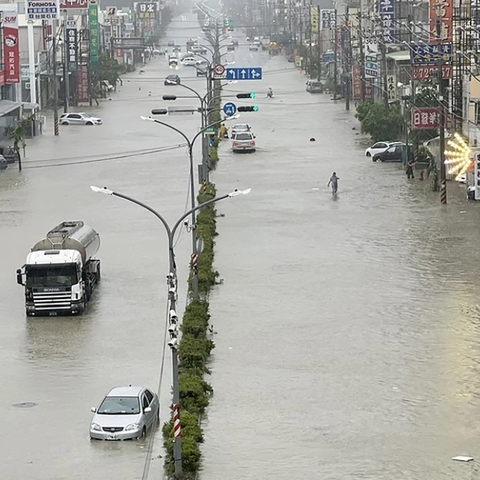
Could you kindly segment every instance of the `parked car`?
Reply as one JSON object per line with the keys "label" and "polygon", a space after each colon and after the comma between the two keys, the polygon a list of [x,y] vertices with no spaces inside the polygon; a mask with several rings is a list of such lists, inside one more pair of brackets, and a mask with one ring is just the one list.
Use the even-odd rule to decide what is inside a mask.
{"label": "parked car", "polygon": [[323,91],[323,86],[321,82],[313,80],[308,80],[306,83],[306,91],[310,93],[322,93]]}
{"label": "parked car", "polygon": [[178,66],[179,62],[178,58],[174,57],[170,57],[169,60],[169,67],[174,69],[178,69]]}
{"label": "parked car", "polygon": [[4,170],[8,168],[8,163],[6,159],[1,155],[0,156],[0,170]]}
{"label": "parked car", "polygon": [[102,125],[102,121],[99,117],[94,117],[87,113],[80,112],[78,113],[66,113],[62,114],[59,120],[61,125],[86,125],[90,126],[97,125]]}
{"label": "parked car", "polygon": [[239,133],[247,132],[251,132],[251,126],[248,124],[235,124],[231,129],[231,136],[232,140],[236,138],[234,137]]}
{"label": "parked car", "polygon": [[387,141],[389,142],[378,142],[376,143],[372,146],[367,148],[365,152],[365,156],[370,157],[375,155],[375,154],[384,152],[390,146],[394,144],[399,144],[402,142],[393,142]]}
{"label": "parked car", "polygon": [[232,43],[227,44],[227,52],[234,52],[235,50],[235,46],[232,41]]}
{"label": "parked car", "polygon": [[245,152],[256,152],[256,147],[255,136],[250,132],[242,132],[236,134],[232,142],[232,150],[234,153],[242,151]]}
{"label": "parked car", "polygon": [[0,155],[4,157],[8,164],[13,163],[19,160],[19,154],[14,150],[12,146],[0,146]]}
{"label": "parked car", "polygon": [[93,416],[90,428],[90,438],[102,440],[118,440],[139,439],[145,437],[148,431],[159,424],[159,400],[157,395],[147,388],[135,386],[129,386],[127,387],[115,387],[104,397],[97,408],[92,407]]}
{"label": "parked car", "polygon": [[253,44],[257,45],[258,46],[262,45],[261,44],[260,38],[257,35],[255,38],[254,36]]}
{"label": "parked car", "polygon": [[182,64],[185,66],[195,66],[197,60],[193,57],[191,56],[187,56],[189,57],[185,57],[182,61]]}
{"label": "parked car", "polygon": [[[407,144],[403,143],[396,142],[395,144],[392,144],[383,152],[373,155],[372,160],[375,162],[401,162],[403,158],[405,149],[407,148]],[[411,146],[410,152],[411,157],[413,149]]]}
{"label": "parked car", "polygon": [[258,51],[258,45],[254,44],[252,44],[249,46],[249,50],[252,51]]}
{"label": "parked car", "polygon": [[167,76],[164,81],[164,85],[177,85],[181,83],[181,80],[179,76],[174,74]]}
{"label": "parked car", "polygon": [[175,46],[175,42],[173,41],[168,41],[167,46],[171,47]]}

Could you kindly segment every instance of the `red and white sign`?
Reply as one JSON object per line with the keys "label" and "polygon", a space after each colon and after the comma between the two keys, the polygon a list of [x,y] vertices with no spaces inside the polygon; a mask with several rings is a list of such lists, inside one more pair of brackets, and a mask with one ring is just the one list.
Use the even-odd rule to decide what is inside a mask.
{"label": "red and white sign", "polygon": [[15,84],[21,82],[20,61],[19,41],[18,18],[17,4],[2,4],[0,8],[3,17],[4,57],[4,80],[5,84]]}
{"label": "red and white sign", "polygon": [[88,66],[86,65],[79,65],[77,72],[77,99],[79,103],[85,103],[89,101],[89,87]]}
{"label": "red and white sign", "polygon": [[223,65],[219,64],[217,65],[215,65],[214,70],[215,76],[219,76],[219,77],[224,75],[225,71],[225,67]]}
{"label": "red and white sign", "polygon": [[352,68],[352,76],[353,96],[353,100],[361,100],[362,96],[362,86],[361,71],[359,66],[355,64]]}
{"label": "red and white sign", "polygon": [[[431,80],[435,76],[438,71],[438,66],[412,66],[412,76],[413,80],[423,81],[426,80]],[[452,78],[453,72],[453,65],[442,65],[442,77],[444,80]]]}
{"label": "red and white sign", "polygon": [[87,0],[60,0],[60,10],[64,12],[67,11],[80,10],[84,10],[88,9],[88,4]]}
{"label": "red and white sign", "polygon": [[[430,12],[430,43],[451,43],[453,40],[453,0],[429,0]],[[437,22],[440,22],[440,35],[437,34]]]}
{"label": "red and white sign", "polygon": [[411,121],[413,130],[433,130],[439,128],[440,124],[440,110],[437,108],[423,107],[421,108],[414,108],[412,111],[412,117]]}

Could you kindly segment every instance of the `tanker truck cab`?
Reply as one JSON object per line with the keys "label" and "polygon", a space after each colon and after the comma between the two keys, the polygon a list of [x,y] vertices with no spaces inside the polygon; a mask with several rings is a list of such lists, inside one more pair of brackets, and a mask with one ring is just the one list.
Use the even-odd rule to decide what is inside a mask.
{"label": "tanker truck cab", "polygon": [[100,279],[100,261],[91,257],[99,248],[100,239],[98,235],[94,230],[80,222],[64,222],[48,233],[45,239],[37,242],[28,255],[24,266],[17,271],[17,282],[25,287],[26,316],[74,314],[82,313],[91,297],[92,292]]}

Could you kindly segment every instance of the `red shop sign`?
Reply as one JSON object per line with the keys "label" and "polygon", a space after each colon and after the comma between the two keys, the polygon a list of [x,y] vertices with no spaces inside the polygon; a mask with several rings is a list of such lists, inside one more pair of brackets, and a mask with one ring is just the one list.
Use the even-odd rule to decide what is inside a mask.
{"label": "red shop sign", "polygon": [[440,112],[438,108],[416,108],[412,110],[412,116],[411,121],[413,130],[433,130],[439,128],[440,122]]}
{"label": "red shop sign", "polygon": [[4,48],[5,68],[4,79],[6,84],[15,84],[20,82],[20,57],[19,48],[18,27],[11,27],[4,23],[3,31],[4,37]]}
{"label": "red shop sign", "polygon": [[[435,76],[438,71],[438,66],[412,66],[412,79],[419,81],[431,80]],[[451,79],[453,74],[453,69],[452,65],[442,65],[442,77],[444,80]]]}
{"label": "red shop sign", "polygon": [[88,9],[88,4],[87,0],[60,0],[60,10],[64,10],[63,11],[67,10]]}
{"label": "red shop sign", "polygon": [[[451,43],[453,40],[453,0],[429,0],[430,16],[430,43],[437,43],[439,39],[441,43]],[[440,36],[437,35],[437,21],[440,21]]]}

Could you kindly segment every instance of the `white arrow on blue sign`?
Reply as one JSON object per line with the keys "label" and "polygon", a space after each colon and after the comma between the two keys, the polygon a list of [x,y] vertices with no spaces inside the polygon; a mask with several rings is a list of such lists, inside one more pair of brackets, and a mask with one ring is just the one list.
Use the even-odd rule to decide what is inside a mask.
{"label": "white arrow on blue sign", "polygon": [[237,108],[236,104],[232,103],[233,102],[229,102],[224,104],[223,109],[224,114],[228,117],[235,115]]}
{"label": "white arrow on blue sign", "polygon": [[241,67],[239,68],[228,68],[226,71],[226,80],[262,80],[262,67]]}

